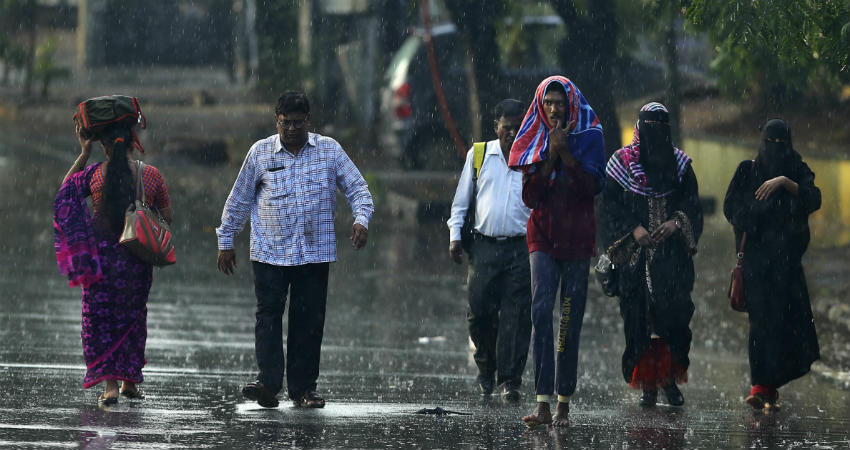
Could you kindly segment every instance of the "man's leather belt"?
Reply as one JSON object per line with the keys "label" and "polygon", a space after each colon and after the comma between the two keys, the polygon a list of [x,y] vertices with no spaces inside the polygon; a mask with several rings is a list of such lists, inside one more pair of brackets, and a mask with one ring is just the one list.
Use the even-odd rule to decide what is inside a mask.
{"label": "man's leather belt", "polygon": [[513,241],[525,240],[526,236],[525,235],[507,236],[495,237],[487,236],[477,232],[474,232],[473,235],[474,239],[479,240],[496,243],[515,242]]}

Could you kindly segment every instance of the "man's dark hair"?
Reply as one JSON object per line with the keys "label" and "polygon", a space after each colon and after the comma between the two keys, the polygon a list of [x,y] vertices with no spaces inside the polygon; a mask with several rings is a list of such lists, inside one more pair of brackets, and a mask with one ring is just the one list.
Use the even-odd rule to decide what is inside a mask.
{"label": "man's dark hair", "polygon": [[309,102],[305,93],[298,91],[286,91],[279,97],[275,111],[275,115],[285,115],[289,113],[298,112],[309,114],[310,109]]}
{"label": "man's dark hair", "polygon": [[524,105],[519,101],[515,99],[506,99],[498,103],[494,109],[494,119],[497,121],[503,117],[511,117],[524,115]]}
{"label": "man's dark hair", "polygon": [[566,98],[567,94],[566,90],[564,86],[564,85],[559,82],[555,82],[553,81],[548,84],[545,90],[544,95],[549,92],[555,90],[556,90],[562,93]]}

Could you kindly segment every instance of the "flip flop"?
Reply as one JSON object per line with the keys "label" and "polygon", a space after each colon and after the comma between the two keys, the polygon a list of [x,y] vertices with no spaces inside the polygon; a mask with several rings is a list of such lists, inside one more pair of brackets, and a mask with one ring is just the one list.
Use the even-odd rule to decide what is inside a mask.
{"label": "flip flop", "polygon": [[105,398],[103,394],[101,394],[98,399],[98,403],[99,405],[108,406],[114,405],[118,403],[118,397],[106,397]]}
{"label": "flip flop", "polygon": [[121,391],[120,394],[121,395],[129,399],[144,399],[145,397],[144,393],[143,392],[140,388],[136,388],[135,390],[129,391],[130,390],[125,391]]}

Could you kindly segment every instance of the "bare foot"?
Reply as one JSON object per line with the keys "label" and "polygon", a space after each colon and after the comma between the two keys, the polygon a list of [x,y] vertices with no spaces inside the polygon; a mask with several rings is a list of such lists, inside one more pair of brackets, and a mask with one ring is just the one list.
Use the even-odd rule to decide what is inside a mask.
{"label": "bare foot", "polygon": [[532,428],[541,425],[548,425],[552,424],[552,416],[550,410],[549,403],[543,402],[538,402],[536,407],[532,414],[526,416],[521,419],[527,427]]}
{"label": "bare foot", "polygon": [[558,428],[567,428],[569,425],[569,403],[558,402],[556,408],[556,412],[552,420],[552,426]]}

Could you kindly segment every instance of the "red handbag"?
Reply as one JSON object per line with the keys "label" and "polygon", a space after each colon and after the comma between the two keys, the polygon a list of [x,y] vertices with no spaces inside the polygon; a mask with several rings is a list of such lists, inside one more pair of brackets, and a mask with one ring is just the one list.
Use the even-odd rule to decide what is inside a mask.
{"label": "red handbag", "polygon": [[731,273],[730,286],[729,284],[728,296],[730,300],[730,305],[733,310],[741,312],[746,312],[747,310],[744,292],[742,268],[744,254],[744,250],[747,234],[745,231],[742,236],[739,252],[737,254],[737,262]]}
{"label": "red handbag", "polygon": [[144,164],[138,160],[137,171],[137,181],[136,200],[128,206],[125,215],[125,225],[119,242],[138,258],[155,266],[166,266],[176,263],[176,257],[172,240],[172,236],[167,222],[145,203],[145,197],[143,181]]}

